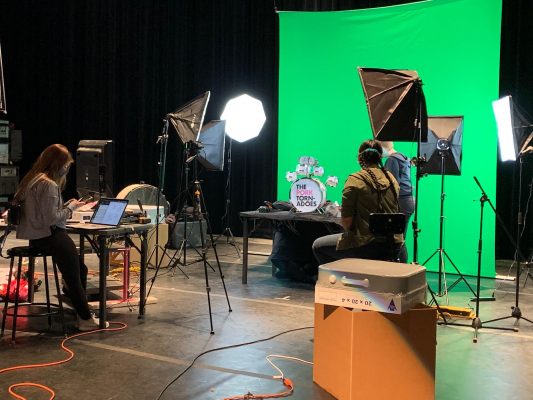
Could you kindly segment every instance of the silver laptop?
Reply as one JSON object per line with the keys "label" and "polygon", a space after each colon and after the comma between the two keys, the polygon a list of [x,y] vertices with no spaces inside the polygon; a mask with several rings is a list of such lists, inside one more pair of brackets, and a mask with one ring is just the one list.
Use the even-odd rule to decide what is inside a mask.
{"label": "silver laptop", "polygon": [[66,227],[70,228],[94,230],[111,228],[118,226],[128,203],[128,199],[101,198],[97,204],[90,222],[86,223],[68,223]]}

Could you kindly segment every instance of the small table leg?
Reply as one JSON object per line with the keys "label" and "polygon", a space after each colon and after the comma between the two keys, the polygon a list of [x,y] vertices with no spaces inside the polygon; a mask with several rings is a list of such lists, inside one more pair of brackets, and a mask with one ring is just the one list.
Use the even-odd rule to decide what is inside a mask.
{"label": "small table leg", "polygon": [[140,250],[141,252],[140,256],[141,260],[140,271],[140,293],[139,310],[139,314],[138,319],[143,318],[145,314],[146,294],[146,280],[147,258],[147,250],[148,246],[147,241],[147,237],[148,231],[141,232],[141,246]]}
{"label": "small table leg", "polygon": [[248,261],[248,238],[249,234],[248,227],[248,218],[244,217],[246,218],[243,218],[243,254],[242,259],[243,263],[242,268],[242,282],[243,284],[247,284]]}
{"label": "small table leg", "polygon": [[99,326],[101,329],[105,328],[106,322],[106,311],[107,289],[107,275],[108,249],[106,244],[106,240],[105,236],[101,235],[98,238],[100,254],[99,263]]}

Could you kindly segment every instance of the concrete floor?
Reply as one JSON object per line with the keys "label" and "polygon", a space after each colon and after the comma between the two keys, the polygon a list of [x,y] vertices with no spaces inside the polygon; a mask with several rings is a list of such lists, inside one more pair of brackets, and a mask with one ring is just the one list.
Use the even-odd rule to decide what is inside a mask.
{"label": "concrete floor", "polygon": [[[267,257],[251,255],[248,285],[242,285],[240,262],[233,247],[221,242],[218,247],[233,312],[229,312],[219,276],[210,271],[212,312],[215,334],[211,336],[203,267],[195,264],[184,268],[191,279],[187,279],[177,270],[161,269],[151,294],[158,300],[147,306],[147,316],[138,320],[135,306],[110,310],[109,321],[126,323],[129,327],[117,332],[100,332],[70,340],[68,345],[75,353],[74,359],[63,365],[0,374],[0,399],[9,398],[7,388],[10,384],[23,381],[37,382],[53,387],[59,399],[156,399],[165,386],[179,375],[198,354],[210,349],[264,339],[288,330],[301,329],[260,343],[206,354],[187,373],[169,386],[161,399],[219,399],[249,393],[267,393],[283,391],[283,386],[271,377],[277,374],[264,359],[268,354],[281,354],[313,361],[313,286],[273,278]],[[529,399],[533,397],[533,380],[530,374],[533,363],[533,325],[522,319],[519,333],[482,328],[477,345],[472,343],[474,330],[469,327],[438,326],[436,396],[437,400],[512,399]],[[59,348],[62,338],[58,324],[54,324],[52,332],[46,331],[46,319],[37,318],[21,323],[16,344],[11,344],[8,331],[0,343],[0,369],[15,365],[53,361],[64,358],[66,354]],[[484,279],[482,283],[482,296],[495,295],[497,301],[481,303],[481,320],[510,315],[514,300],[514,282]],[[334,398],[312,382],[312,366],[289,361],[277,361],[278,365],[295,384],[294,399],[330,399]],[[460,283],[449,294],[449,304],[461,307],[475,306],[470,300],[471,293]],[[528,281],[522,291],[520,305],[524,316],[533,319],[533,281]],[[269,240],[257,239],[251,242],[251,250],[269,252]],[[46,399],[46,395],[31,389],[19,389],[20,393],[35,399]],[[90,270],[97,270],[97,260],[93,254],[87,259]],[[514,327],[515,318],[493,324],[504,327]],[[68,313],[69,333],[75,333],[73,315]],[[9,239],[7,246],[20,245],[18,241]],[[7,260],[1,259],[0,268],[7,267]],[[435,281],[435,274],[428,274],[429,282]],[[508,269],[502,267],[498,272],[507,275]],[[445,297],[439,298],[439,302],[446,303]]]}

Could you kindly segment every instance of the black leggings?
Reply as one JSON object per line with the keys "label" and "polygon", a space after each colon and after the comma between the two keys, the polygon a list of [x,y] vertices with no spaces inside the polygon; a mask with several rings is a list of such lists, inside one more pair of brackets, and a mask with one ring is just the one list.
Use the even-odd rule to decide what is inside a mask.
{"label": "black leggings", "polygon": [[34,247],[52,256],[53,260],[57,265],[68,288],[70,298],[74,308],[81,319],[88,320],[91,316],[85,291],[87,282],[87,278],[88,268],[83,264],[80,265],[79,256],[75,244],[64,229],[53,227],[51,236],[39,239],[30,240],[30,246]]}

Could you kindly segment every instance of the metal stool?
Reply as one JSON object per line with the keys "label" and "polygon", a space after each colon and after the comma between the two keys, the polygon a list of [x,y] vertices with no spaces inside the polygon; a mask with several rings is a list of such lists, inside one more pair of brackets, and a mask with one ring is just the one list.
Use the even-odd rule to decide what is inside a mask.
{"label": "metal stool", "polygon": [[[17,318],[20,316],[27,317],[37,317],[48,316],[48,327],[51,328],[51,316],[57,313],[60,317],[63,333],[66,336],[63,307],[56,263],[53,262],[53,268],[58,304],[51,303],[50,298],[47,259],[49,255],[30,246],[19,246],[7,250],[7,254],[11,258],[8,278],[6,295],[4,303],[1,332],[1,336],[3,336],[6,323],[6,319],[7,315],[12,316],[12,342],[15,342]],[[46,298],[46,303],[37,303],[33,302],[33,281],[35,269],[35,258],[42,257],[43,261],[44,275]],[[22,264],[23,258],[29,258],[28,273],[28,301],[21,304],[19,302],[19,294],[20,282],[22,274]],[[10,286],[12,280],[14,263],[17,256],[18,262],[14,305],[9,306]],[[19,313],[19,306],[46,306],[46,312],[42,313],[22,314]],[[7,312],[12,308],[13,312]]]}

